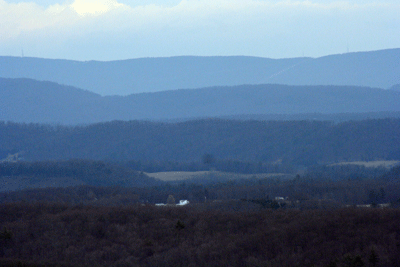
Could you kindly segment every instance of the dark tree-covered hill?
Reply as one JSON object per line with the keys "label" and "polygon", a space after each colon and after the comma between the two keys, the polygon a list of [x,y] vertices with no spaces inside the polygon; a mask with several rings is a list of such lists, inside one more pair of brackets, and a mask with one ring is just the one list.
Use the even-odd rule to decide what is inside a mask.
{"label": "dark tree-covered hill", "polygon": [[65,187],[80,185],[103,186],[140,187],[148,186],[163,185],[162,181],[149,177],[141,172],[119,166],[113,165],[99,161],[81,160],[71,160],[69,161],[52,161],[30,162],[0,162],[0,191],[6,191],[21,190],[27,188]]}
{"label": "dark tree-covered hill", "polygon": [[330,122],[310,121],[243,121],[207,119],[174,123],[163,123],[140,121],[118,121],[73,127],[36,124],[0,123],[0,151],[4,155],[17,153],[26,160],[58,160],[79,158],[83,159],[128,161],[133,160],[188,161],[199,160],[207,153],[218,159],[273,162],[280,161],[286,163],[305,165],[320,163],[344,161],[393,159],[400,159],[400,119],[388,119],[352,121],[335,124]]}

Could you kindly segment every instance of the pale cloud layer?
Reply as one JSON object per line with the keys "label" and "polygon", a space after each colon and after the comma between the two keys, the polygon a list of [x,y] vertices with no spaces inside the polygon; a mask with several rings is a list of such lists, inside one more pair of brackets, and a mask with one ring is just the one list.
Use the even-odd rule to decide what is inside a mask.
{"label": "pale cloud layer", "polygon": [[185,55],[248,55],[277,58],[303,56],[318,56],[349,51],[361,51],[400,47],[400,5],[397,0],[371,1],[354,0],[348,1],[311,0],[307,1],[280,0],[181,0],[166,0],[162,1],[150,0],[80,0],[60,2],[49,0],[40,0],[36,2],[8,2],[0,0],[0,55],[20,56],[22,48],[26,56],[88,60],[106,60],[143,57]]}

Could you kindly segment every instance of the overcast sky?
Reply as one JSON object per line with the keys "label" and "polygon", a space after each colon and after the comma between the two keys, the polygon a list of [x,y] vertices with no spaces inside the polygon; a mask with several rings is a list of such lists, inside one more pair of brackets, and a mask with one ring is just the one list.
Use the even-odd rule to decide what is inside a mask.
{"label": "overcast sky", "polygon": [[152,57],[186,55],[210,56],[215,55],[244,55],[274,58],[283,58],[307,56],[316,57],[347,52],[366,51],[400,47],[400,0],[310,0],[306,1],[286,0],[66,0],[38,0],[22,2],[18,0],[0,0],[0,56],[22,56],[22,50],[25,56],[82,60],[111,60],[144,57]]}

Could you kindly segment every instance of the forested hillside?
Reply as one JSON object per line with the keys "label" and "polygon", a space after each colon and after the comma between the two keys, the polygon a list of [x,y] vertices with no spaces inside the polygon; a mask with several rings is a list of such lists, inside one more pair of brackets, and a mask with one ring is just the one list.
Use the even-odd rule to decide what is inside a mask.
{"label": "forested hillside", "polygon": [[[311,113],[289,114],[245,114],[239,115],[221,116],[217,117],[222,119],[241,120],[250,120],[273,121],[286,121],[303,120],[326,121],[331,121],[337,123],[341,122],[371,119],[398,118],[400,118],[400,112],[396,111],[385,111],[381,112],[368,112],[346,113]],[[173,120],[165,120],[168,121],[179,121],[190,120],[188,119],[177,119]]]}
{"label": "forested hillside", "polygon": [[209,119],[176,123],[161,123],[141,121],[118,121],[73,127],[36,124],[0,123],[0,151],[4,157],[16,153],[26,160],[42,160],[85,159],[126,161],[131,160],[152,161],[198,161],[207,153],[218,159],[228,159],[250,161],[277,162],[307,166],[312,164],[344,161],[392,159],[400,159],[400,119],[385,119],[343,122],[338,124],[316,121],[242,121]]}
{"label": "forested hillside", "polygon": [[29,188],[64,187],[81,185],[104,186],[137,187],[162,185],[163,182],[150,177],[138,171],[120,166],[112,165],[99,161],[77,160],[71,160],[69,161],[51,161],[29,162],[0,162],[0,191],[20,190]]}
{"label": "forested hillside", "polygon": [[[43,82],[27,79],[0,79],[0,120],[29,123],[84,124],[117,120],[169,120],[216,117],[234,117],[259,115],[271,119],[277,119],[284,117],[291,119],[328,119],[338,117],[349,119],[399,116],[400,108],[400,92],[375,88],[348,86],[291,86],[267,84],[261,85],[245,85],[230,87],[213,87],[200,89],[167,91],[152,93],[133,94],[128,96],[110,96],[104,97],[87,91],[50,82]],[[355,113],[360,115],[351,115],[346,113]]]}

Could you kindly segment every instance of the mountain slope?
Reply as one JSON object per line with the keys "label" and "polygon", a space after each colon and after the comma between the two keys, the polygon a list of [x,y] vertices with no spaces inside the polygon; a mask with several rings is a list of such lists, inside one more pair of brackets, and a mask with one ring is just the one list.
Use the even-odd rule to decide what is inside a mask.
{"label": "mountain slope", "polygon": [[395,84],[397,85],[393,85],[390,89],[391,90],[400,91],[400,84]]}
{"label": "mountain slope", "polygon": [[[1,120],[24,122],[31,122],[68,123],[83,123],[87,121],[95,121],[100,120],[104,109],[100,107],[103,100],[100,96],[93,93],[72,87],[60,85],[52,82],[42,82],[29,79],[0,79],[0,105],[1,111],[0,116]],[[82,116],[86,119],[81,120]]]}
{"label": "mountain slope", "polygon": [[9,78],[29,78],[39,80],[51,81],[84,89],[103,95],[127,95],[135,93],[164,91],[168,90],[201,88],[215,86],[232,86],[246,84],[262,84],[269,83],[299,85],[349,85],[387,88],[400,83],[400,48],[376,51],[352,53],[333,55],[317,58],[274,59],[240,56],[220,57],[203,57],[187,56],[164,58],[143,58],[115,61],[102,62],[96,61],[81,62],[79,61],[13,57],[0,57],[0,77]]}
{"label": "mountain slope", "polygon": [[238,56],[234,57],[203,57],[183,56],[181,57],[159,58],[144,58],[116,61],[103,62],[95,61],[81,62],[77,61],[34,58],[8,57],[0,57],[0,77],[9,78],[29,78],[56,82],[81,88],[103,95],[126,95],[143,92],[150,92],[179,89],[199,88],[213,86],[249,84],[257,84],[266,78],[278,72],[304,60],[304,58],[284,59],[279,60],[262,58]]}
{"label": "mountain slope", "polygon": [[388,88],[400,82],[400,49],[383,50],[367,52],[362,52],[333,55],[303,61],[292,68],[266,80],[265,82],[272,83],[276,83],[294,85],[351,85],[377,87],[384,88]]}
{"label": "mountain slope", "polygon": [[42,82],[26,79],[0,79],[0,119],[5,121],[72,124],[101,122],[115,120],[158,119],[174,119],[200,117],[211,117],[254,114],[348,113],[373,112],[381,112],[385,111],[400,112],[400,92],[396,91],[365,87],[335,86],[296,86],[274,85],[246,85],[230,87],[214,87],[199,89],[166,91],[162,92],[135,94],[127,96],[110,96],[104,97],[79,89],[48,82]]}

